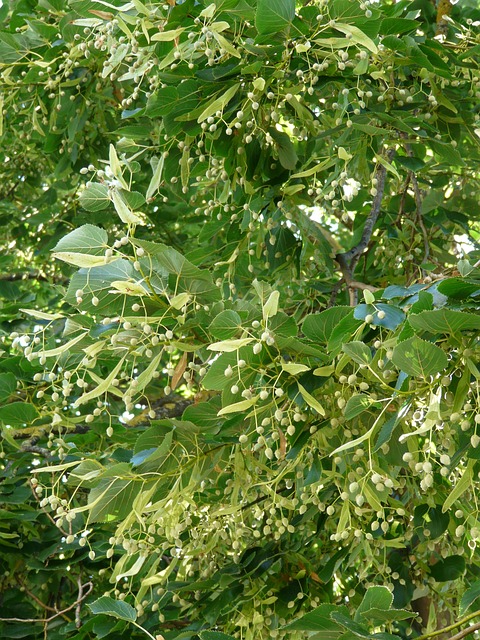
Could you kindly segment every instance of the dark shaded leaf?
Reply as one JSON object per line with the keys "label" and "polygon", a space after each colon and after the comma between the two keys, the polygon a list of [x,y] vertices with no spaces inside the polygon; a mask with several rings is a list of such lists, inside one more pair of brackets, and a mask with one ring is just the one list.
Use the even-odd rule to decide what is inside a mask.
{"label": "dark shaded leaf", "polygon": [[464,557],[457,555],[453,555],[443,559],[430,566],[430,573],[435,580],[439,582],[444,582],[458,579],[464,574],[466,565]]}

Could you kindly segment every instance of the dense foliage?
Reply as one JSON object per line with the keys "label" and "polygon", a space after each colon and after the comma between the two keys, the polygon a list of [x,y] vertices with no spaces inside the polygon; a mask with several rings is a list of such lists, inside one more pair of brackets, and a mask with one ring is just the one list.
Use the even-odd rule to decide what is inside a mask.
{"label": "dense foliage", "polygon": [[2,463],[0,473],[0,636],[5,638],[254,640],[272,638],[335,640],[453,637],[478,619],[480,518],[476,492],[480,483],[479,334],[480,258],[478,212],[480,121],[480,10],[476,0],[439,0],[306,0],[167,0],[163,3],[113,0],[15,0],[0,7],[0,266],[0,415]]}

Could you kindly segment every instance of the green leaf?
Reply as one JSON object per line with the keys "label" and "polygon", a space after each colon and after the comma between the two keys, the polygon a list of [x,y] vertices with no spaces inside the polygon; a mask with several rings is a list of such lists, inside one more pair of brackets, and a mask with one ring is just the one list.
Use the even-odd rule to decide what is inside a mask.
{"label": "green leaf", "polygon": [[151,41],[166,42],[172,41],[176,39],[183,33],[184,29],[183,27],[172,30],[169,30],[156,33],[151,36]]}
{"label": "green leaf", "polygon": [[305,372],[311,369],[306,365],[298,363],[288,363],[282,362],[281,367],[282,365],[282,370],[293,375],[297,375]]}
{"label": "green leaf", "polygon": [[11,394],[15,391],[17,387],[17,383],[15,375],[12,373],[9,372],[5,373],[0,373],[0,402],[2,402],[10,397]]}
{"label": "green leaf", "polygon": [[450,508],[471,485],[472,485],[474,460],[470,459],[460,479],[456,483],[453,489],[446,499],[443,504],[442,510],[445,514]]}
{"label": "green leaf", "polygon": [[344,414],[346,419],[349,420],[355,417],[366,410],[370,407],[372,403],[372,399],[368,396],[363,394],[358,394],[349,398],[345,407]]}
{"label": "green leaf", "polygon": [[217,432],[221,423],[217,414],[221,407],[221,400],[219,396],[215,396],[207,402],[202,402],[188,406],[185,410],[182,417],[186,421],[190,421],[195,425],[201,428],[202,433],[209,432]]}
{"label": "green leaf", "polygon": [[164,170],[165,159],[162,154],[159,158],[155,157],[150,160],[150,163],[152,167],[153,173],[151,180],[147,189],[145,197],[148,202],[151,199],[157,191],[160,185],[162,178],[163,168]]}
{"label": "green leaf", "polygon": [[156,243],[144,240],[134,239],[134,244],[143,248],[147,254],[145,258],[150,268],[160,275],[169,274],[173,276],[170,280],[173,288],[175,288],[177,294],[181,292],[187,292],[206,302],[210,302],[219,299],[220,295],[218,289],[214,284],[210,272],[197,267],[178,251],[172,247],[160,243]]}
{"label": "green leaf", "polygon": [[380,32],[384,35],[401,35],[401,34],[416,30],[421,24],[415,20],[402,18],[383,18],[380,28]]}
{"label": "green leaf", "polygon": [[323,407],[318,400],[311,395],[299,382],[298,387],[301,395],[308,405],[312,408],[319,414],[322,416],[326,415],[325,411]]}
{"label": "green leaf", "polygon": [[[66,293],[65,299],[68,303],[76,306],[76,291],[80,289],[86,292],[82,303],[79,305],[82,310],[89,310],[96,313],[106,310],[112,315],[122,312],[124,305],[124,296],[112,294],[110,292],[113,282],[122,280],[127,281],[139,276],[135,271],[131,262],[126,260],[120,259],[106,265],[102,265],[91,269],[82,269],[73,275]],[[99,302],[97,306],[93,306],[92,299],[94,295],[98,298]]]}
{"label": "green leaf", "polygon": [[126,355],[122,356],[108,376],[90,391],[81,395],[75,402],[73,406],[77,407],[90,401],[102,395],[108,391],[112,385],[112,383],[120,371],[123,365]]}
{"label": "green leaf", "polygon": [[217,415],[220,416],[226,415],[232,413],[238,412],[242,412],[250,408],[255,405],[258,400],[258,397],[254,397],[232,404],[228,405],[224,407],[219,411]]}
{"label": "green leaf", "polygon": [[105,614],[125,621],[134,622],[137,618],[137,613],[134,607],[123,601],[115,600],[107,596],[102,596],[92,603],[88,605],[93,614]]}
{"label": "green leaf", "polygon": [[[155,425],[146,431],[142,436],[146,436],[136,443],[135,450],[135,454],[131,460],[132,466],[139,467],[139,473],[160,473],[164,463],[172,451],[173,429],[164,435],[160,432],[165,430],[162,427],[159,434],[159,428]],[[156,438],[151,437],[156,433]],[[148,445],[153,443],[153,447]],[[162,443],[158,446],[158,442]]]}
{"label": "green leaf", "polygon": [[345,34],[354,43],[360,45],[375,54],[379,53],[376,45],[371,38],[368,37],[363,31],[356,27],[352,25],[336,22],[335,23],[334,28],[339,31]]}
{"label": "green leaf", "polygon": [[[115,478],[107,477],[101,479],[99,483],[90,493],[88,499],[88,505],[90,512],[88,518],[89,522],[101,522],[118,520],[126,518],[132,512],[132,505],[136,497],[143,487],[143,483],[129,479],[117,477]],[[108,471],[113,472],[112,467]]]}
{"label": "green leaf", "polygon": [[130,225],[137,225],[135,224],[143,225],[144,221],[138,214],[132,211],[121,194],[119,190],[113,189],[111,192],[111,198],[113,202],[116,211],[119,217],[123,223]]}
{"label": "green leaf", "polygon": [[384,289],[382,297],[383,299],[388,300],[396,298],[403,298],[411,296],[415,293],[422,289],[425,285],[413,285],[409,287],[406,287],[398,285],[390,285]]}
{"label": "green leaf", "polygon": [[337,326],[339,322],[348,316],[353,316],[352,308],[348,306],[338,306],[326,310],[318,314],[307,315],[302,325],[302,330],[305,336],[318,344],[326,345],[328,342],[332,333]]}
{"label": "green leaf", "polygon": [[439,283],[437,286],[437,290],[441,293],[453,299],[465,299],[471,296],[479,295],[480,291],[480,282],[476,282],[471,280],[465,280],[461,278],[447,278]]}
{"label": "green leaf", "polygon": [[7,425],[18,426],[24,424],[28,425],[38,417],[38,412],[34,405],[26,402],[14,402],[0,407],[0,421]]}
{"label": "green leaf", "polygon": [[61,238],[52,251],[59,252],[72,252],[81,253],[98,256],[103,255],[108,245],[108,236],[106,231],[100,228],[90,224],[86,224],[79,227]]}
{"label": "green leaf", "polygon": [[212,351],[227,352],[235,352],[242,347],[246,346],[254,340],[253,336],[252,337],[245,338],[225,340],[208,345],[207,349]]}
{"label": "green leaf", "polygon": [[280,310],[274,317],[270,319],[269,323],[269,327],[272,332],[277,336],[290,337],[296,337],[298,330],[295,320],[292,316],[289,316]]}
{"label": "green leaf", "polygon": [[278,310],[278,306],[280,294],[278,291],[273,291],[263,306],[262,313],[263,311],[263,319],[267,322],[269,318],[273,317],[277,314]]}
{"label": "green leaf", "polygon": [[327,344],[327,350],[333,354],[331,355],[336,355],[341,349],[344,343],[348,343],[351,339],[358,328],[362,325],[362,321],[354,317],[354,313],[350,313],[343,318],[343,319],[339,321],[334,329],[333,329]]}
{"label": "green leaf", "polygon": [[137,210],[144,206],[146,201],[144,196],[140,192],[136,191],[128,191],[124,189],[122,191],[122,195],[126,202],[129,207],[134,210]]}
{"label": "green leaf", "polygon": [[227,89],[216,99],[212,101],[208,104],[197,118],[197,122],[201,123],[209,117],[214,115],[218,111],[223,111],[226,106],[238,91],[241,84],[237,83]]}
{"label": "green leaf", "polygon": [[361,616],[373,608],[384,610],[389,610],[393,602],[393,595],[386,587],[380,586],[375,586],[367,589],[362,601],[357,610],[354,618],[357,622],[361,621]]}
{"label": "green leaf", "polygon": [[459,616],[462,617],[464,616],[470,607],[480,596],[480,580],[478,580],[465,591],[461,599],[459,607]]}
{"label": "green leaf", "polygon": [[285,169],[294,170],[298,161],[298,157],[291,139],[289,135],[283,132],[280,132],[275,129],[269,129],[269,132],[276,144],[275,145],[280,163]]}
{"label": "green leaf", "polygon": [[388,442],[392,436],[394,431],[398,424],[400,420],[405,414],[408,410],[410,405],[406,404],[393,416],[386,421],[382,426],[375,444],[374,451],[378,451],[382,446],[384,444]]}
{"label": "green leaf", "polygon": [[372,360],[372,355],[370,349],[363,342],[359,341],[353,341],[343,345],[342,350],[355,362],[361,365],[368,365]]}
{"label": "green leaf", "polygon": [[234,337],[241,328],[242,322],[238,313],[232,310],[224,310],[217,315],[208,328],[211,334],[216,338],[223,340],[227,340]]}
{"label": "green leaf", "polygon": [[450,523],[450,518],[449,514],[442,511],[441,505],[431,507],[427,504],[423,503],[414,508],[414,524],[420,537],[424,537],[423,531],[426,527],[430,532],[428,539],[433,540],[440,537],[447,529]]}
{"label": "green leaf", "polygon": [[476,331],[480,330],[480,315],[451,310],[452,309],[439,309],[437,310],[425,311],[409,316],[409,322],[416,331],[420,330],[427,331],[431,333],[437,332],[444,333],[451,335],[464,330],[469,330]]}
{"label": "green leaf", "polygon": [[446,353],[437,346],[431,343],[414,336],[398,344],[393,351],[392,361],[399,369],[412,376],[426,378],[441,372],[447,367],[448,361]]}
{"label": "green leaf", "polygon": [[97,183],[91,183],[81,194],[79,200],[82,207],[87,210],[92,212],[96,212],[107,208],[111,202],[109,194],[109,190],[106,185]]}
{"label": "green leaf", "polygon": [[464,556],[453,555],[440,560],[433,565],[430,566],[430,573],[437,582],[444,582],[458,579],[464,574],[466,565]]}
{"label": "green leaf", "polygon": [[[410,611],[403,609],[390,609],[388,610],[373,608],[362,613],[362,620],[368,622],[377,626],[396,621],[400,621],[415,617],[416,614]],[[380,638],[379,634],[374,636],[374,638]],[[399,638],[399,636],[390,636],[388,637]]]}
{"label": "green leaf", "polygon": [[86,254],[75,252],[55,252],[51,254],[53,258],[81,268],[92,268],[113,262],[118,258],[114,256],[107,258],[103,256]]}
{"label": "green leaf", "polygon": [[355,637],[365,638],[371,640],[372,636],[367,627],[363,625],[356,622],[347,616],[341,613],[333,612],[331,615],[332,620],[338,623],[349,631],[353,633]]}
{"label": "green leaf", "polygon": [[458,150],[451,145],[451,144],[430,139],[429,142],[430,145],[435,154],[439,157],[440,161],[445,163],[452,167],[461,167],[465,166],[465,162],[462,157]]}
{"label": "green leaf", "polygon": [[343,632],[339,625],[330,618],[331,614],[335,612],[346,612],[346,607],[339,607],[329,604],[322,604],[315,609],[302,616],[302,617],[289,623],[282,628],[286,630],[316,632],[314,637],[320,640],[336,640]]}
{"label": "green leaf", "polygon": [[258,0],[255,18],[255,25],[257,30],[260,35],[267,35],[279,33],[287,28],[291,23],[295,16],[295,0]]}

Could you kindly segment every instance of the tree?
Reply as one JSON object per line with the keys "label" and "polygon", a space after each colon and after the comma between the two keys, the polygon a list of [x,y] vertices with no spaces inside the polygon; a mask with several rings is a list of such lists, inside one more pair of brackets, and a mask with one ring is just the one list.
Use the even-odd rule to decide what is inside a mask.
{"label": "tree", "polygon": [[0,7],[1,263],[0,425],[2,430],[0,550],[0,632],[3,638],[153,638],[205,640],[276,638],[463,638],[480,628],[478,571],[480,447],[478,301],[480,289],[478,204],[480,116],[479,9],[477,1],[383,0],[247,0],[132,2],[93,0],[17,0]]}

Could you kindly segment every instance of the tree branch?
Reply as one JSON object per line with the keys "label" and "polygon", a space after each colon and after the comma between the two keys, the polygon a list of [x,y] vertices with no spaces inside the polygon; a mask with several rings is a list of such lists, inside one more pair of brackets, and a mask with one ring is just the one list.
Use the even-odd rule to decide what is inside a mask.
{"label": "tree branch", "polygon": [[445,17],[448,19],[452,11],[453,5],[451,0],[439,0],[437,7],[436,26],[436,34],[437,36],[441,35],[446,36],[448,29],[448,22]]}
{"label": "tree branch", "polygon": [[465,637],[473,633],[478,630],[480,630],[480,622],[479,622],[463,630],[457,634],[451,637],[450,640],[460,640]]}
{"label": "tree branch", "polygon": [[[39,439],[47,434],[54,433],[59,433],[59,428],[50,426],[49,428],[37,427],[20,429],[12,433],[12,437],[16,440],[30,439],[30,443],[26,441],[25,451],[31,450],[34,452],[40,453],[40,455],[45,455],[40,451],[34,451],[28,447],[37,443]],[[90,426],[85,424],[79,424],[72,428],[68,428],[62,432],[70,434],[82,434],[86,433],[90,430]]]}
{"label": "tree branch", "polygon": [[47,449],[36,445],[37,438],[33,438],[30,442],[28,441],[24,442],[21,446],[21,450],[25,452],[31,452],[40,455],[45,458],[51,458],[51,452]]}
{"label": "tree branch", "polygon": [[53,275],[49,276],[42,272],[37,271],[35,272],[14,273],[10,274],[0,274],[0,281],[7,281],[11,282],[16,281],[20,281],[35,280],[39,281],[61,283],[65,283],[69,281],[69,279],[59,275]]}
{"label": "tree branch", "polygon": [[[377,187],[377,192],[373,200],[371,210],[365,222],[360,242],[354,247],[348,251],[337,255],[337,260],[341,255],[349,264],[352,270],[360,256],[367,247],[373,232],[374,227],[379,215],[385,187],[386,174],[387,170],[383,164],[379,164],[376,171]],[[394,154],[394,150],[390,149],[387,153],[387,161],[390,162]]]}
{"label": "tree branch", "polygon": [[[381,205],[384,193],[385,187],[387,169],[383,164],[379,164],[376,170],[375,175],[377,181],[376,186],[377,191],[374,197],[371,208],[364,225],[360,241],[349,251],[338,253],[335,258],[340,267],[345,282],[349,290],[350,302],[351,306],[357,303],[357,289],[366,289],[375,291],[376,289],[355,280],[353,275],[355,267],[360,257],[367,247],[370,241],[373,231],[381,210]],[[389,149],[386,154],[386,160],[390,163],[395,152],[394,149]]]}

